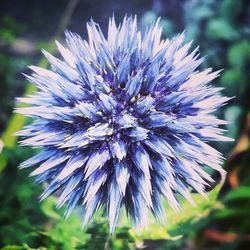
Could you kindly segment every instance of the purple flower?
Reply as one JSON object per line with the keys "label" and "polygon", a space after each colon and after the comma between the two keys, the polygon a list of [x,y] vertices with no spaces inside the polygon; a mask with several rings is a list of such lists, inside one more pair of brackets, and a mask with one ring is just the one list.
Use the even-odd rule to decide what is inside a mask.
{"label": "purple flower", "polygon": [[230,98],[220,96],[221,89],[207,84],[219,75],[219,71],[213,72],[211,68],[201,71],[196,69],[205,59],[199,57],[197,48],[189,54],[191,43],[183,44],[184,34],[179,35],[171,40],[161,40],[161,29],[158,21],[150,26],[143,34],[137,30],[137,18],[125,18],[117,28],[114,18],[110,18],[107,39],[103,34],[98,25],[92,21],[87,24],[88,41],[73,33],[66,31],[67,48],[56,42],[58,49],[62,57],[62,61],[43,51],[51,66],[50,70],[32,66],[33,74],[26,77],[39,88],[32,96],[19,98],[19,102],[30,104],[29,107],[17,108],[15,111],[35,119],[16,135],[24,137],[20,144],[42,149],[40,153],[21,164],[21,168],[36,167],[30,176],[36,176],[36,183],[48,182],[49,184],[41,196],[44,199],[58,190],[60,194],[57,204],[58,208],[67,203],[66,217],[78,204],[83,209],[83,225],[87,225],[97,209],[103,208],[109,219],[110,231],[114,230],[121,207],[124,206],[131,219],[132,224],[139,227],[147,225],[149,210],[159,221],[165,217],[162,199],[166,199],[169,205],[176,211],[181,207],[177,196],[182,195],[191,203],[193,203],[189,190],[195,190],[206,197],[205,187],[213,181],[209,174],[203,169],[206,166],[224,173],[221,167],[223,156],[206,143],[210,141],[228,141],[219,125],[227,123],[210,114],[226,103]]}

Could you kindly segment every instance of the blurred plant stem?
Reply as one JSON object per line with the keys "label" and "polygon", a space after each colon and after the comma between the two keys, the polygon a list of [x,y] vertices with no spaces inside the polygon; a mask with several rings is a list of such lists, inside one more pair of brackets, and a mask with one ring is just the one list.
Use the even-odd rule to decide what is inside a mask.
{"label": "blurred plant stem", "polygon": [[[14,133],[21,129],[25,123],[26,119],[24,116],[16,113],[13,113],[9,120],[5,130],[2,135],[2,137],[0,140],[3,144],[3,147],[10,149],[15,147],[17,141],[17,137],[14,136]],[[66,7],[54,36],[48,44],[48,46],[46,49],[49,53],[53,54],[56,50],[56,46],[54,41],[60,38],[64,30],[67,26],[69,23],[73,13],[79,1],[80,0],[69,0],[69,1]],[[27,81],[26,87],[24,92],[24,96],[26,96],[32,94],[36,89],[36,87],[32,84],[28,82]],[[4,170],[4,169],[7,165],[8,161],[6,155],[2,154],[0,156],[0,172]],[[48,67],[48,61],[44,57],[39,61],[38,65],[39,67],[46,68]],[[24,105],[19,105],[22,106]]]}

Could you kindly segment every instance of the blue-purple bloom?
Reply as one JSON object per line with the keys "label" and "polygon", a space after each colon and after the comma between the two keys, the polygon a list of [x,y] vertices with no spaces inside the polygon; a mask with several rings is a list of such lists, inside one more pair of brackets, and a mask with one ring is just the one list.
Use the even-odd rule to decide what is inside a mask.
{"label": "blue-purple bloom", "polygon": [[125,207],[133,225],[139,227],[148,225],[148,214],[150,210],[157,220],[162,220],[164,216],[163,198],[175,210],[180,209],[179,196],[185,197],[190,203],[194,204],[189,191],[194,190],[206,197],[205,189],[213,180],[205,170],[207,166],[224,174],[222,167],[223,156],[208,144],[209,141],[226,141],[231,140],[223,135],[224,130],[219,127],[227,122],[216,118],[212,113],[226,103],[230,98],[220,96],[221,88],[207,84],[219,75],[219,71],[213,72],[211,68],[201,71],[196,68],[205,60],[199,57],[198,48],[189,53],[191,43],[183,44],[184,34],[180,34],[171,40],[162,40],[159,20],[150,26],[143,34],[137,30],[137,18],[125,18],[118,27],[112,17],[109,22],[107,39],[103,34],[98,25],[92,21],[87,24],[88,40],[83,40],[79,35],[66,31],[67,48],[56,42],[62,61],[43,50],[51,66],[50,70],[32,66],[33,74],[27,77],[38,89],[33,95],[17,100],[31,106],[17,108],[17,112],[33,118],[33,122],[16,134],[23,137],[21,144],[43,149],[39,153],[21,164],[21,168],[37,166],[30,176],[36,176],[36,183],[50,183],[41,196],[41,200],[58,191],[60,195],[57,204],[58,208],[67,203],[66,218],[76,206],[81,206],[83,211],[83,225],[87,225],[97,209],[102,208],[108,217],[111,233],[114,230],[121,208]]}

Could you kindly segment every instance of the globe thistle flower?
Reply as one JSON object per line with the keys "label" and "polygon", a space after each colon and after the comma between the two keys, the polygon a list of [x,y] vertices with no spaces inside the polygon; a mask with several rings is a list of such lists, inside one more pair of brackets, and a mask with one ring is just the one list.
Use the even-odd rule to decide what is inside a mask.
{"label": "globe thistle flower", "polygon": [[116,26],[114,18],[110,18],[107,39],[103,34],[98,24],[92,21],[87,24],[88,42],[76,34],[66,31],[67,48],[56,42],[62,61],[47,52],[43,51],[51,66],[50,70],[32,66],[33,74],[26,77],[39,88],[33,95],[17,100],[31,106],[18,108],[15,111],[35,119],[32,123],[16,134],[23,137],[21,145],[42,148],[41,152],[21,164],[21,168],[37,166],[30,176],[35,176],[37,183],[49,183],[42,195],[41,200],[58,191],[60,195],[57,204],[58,208],[67,203],[66,218],[76,206],[81,206],[83,211],[83,225],[87,225],[97,209],[103,208],[108,217],[111,233],[114,230],[121,208],[125,207],[133,225],[140,227],[148,225],[148,212],[152,212],[156,219],[161,221],[164,217],[163,198],[175,210],[180,209],[179,196],[183,196],[192,204],[194,203],[189,193],[192,189],[206,197],[205,189],[213,180],[205,170],[207,166],[224,174],[222,167],[223,156],[208,144],[209,141],[226,141],[231,140],[224,136],[223,131],[219,126],[227,123],[215,117],[212,113],[226,103],[230,99],[220,95],[221,88],[210,86],[209,82],[218,76],[220,71],[212,72],[211,68],[201,71],[196,68],[205,60],[199,57],[198,48],[189,53],[191,42],[184,45],[184,34],[180,34],[171,40],[161,40],[161,30],[159,20],[147,28],[144,34],[137,30],[137,18],[125,17],[120,25]]}

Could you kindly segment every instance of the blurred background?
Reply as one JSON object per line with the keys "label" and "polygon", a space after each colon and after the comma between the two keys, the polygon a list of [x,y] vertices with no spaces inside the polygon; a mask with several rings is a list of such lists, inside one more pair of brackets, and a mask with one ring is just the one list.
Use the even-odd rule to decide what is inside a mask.
{"label": "blurred background", "polygon": [[[193,250],[206,249],[211,250],[250,249],[250,152],[249,148],[250,118],[250,0],[104,0],[100,1],[96,0],[18,0],[7,1],[1,0],[0,5],[0,198],[0,248],[5,250],[52,249],[83,249],[94,250],[123,249],[172,250],[176,249]],[[63,209],[55,210],[55,196],[39,203],[39,195],[43,187],[38,187],[33,184],[33,179],[28,177],[29,171],[18,171],[17,166],[35,152],[31,148],[17,148],[16,139],[11,135],[29,121],[23,117],[12,113],[15,105],[15,97],[30,94],[34,89],[20,73],[29,73],[27,66],[32,64],[44,67],[48,66],[40,51],[43,48],[57,55],[54,39],[63,40],[63,30],[68,29],[78,33],[86,39],[85,23],[92,18],[98,22],[105,33],[107,30],[108,18],[115,13],[116,20],[120,22],[125,14],[137,14],[140,27],[142,30],[160,15],[163,29],[163,38],[170,37],[185,30],[187,41],[193,40],[193,48],[200,44],[200,52],[208,58],[202,67],[211,67],[215,70],[224,69],[221,76],[211,84],[224,87],[224,95],[236,97],[218,112],[218,116],[232,122],[226,127],[228,135],[236,140],[231,143],[217,143],[213,145],[225,155],[225,168],[228,172],[226,181],[220,184],[219,176],[214,176],[218,183],[208,191],[209,199],[205,200],[196,194],[192,194],[198,206],[192,207],[183,200],[183,210],[176,214],[167,207],[168,219],[165,225],[160,225],[152,221],[150,228],[138,234],[133,231],[125,218],[121,218],[119,225],[114,235],[110,236],[105,218],[97,215],[87,229],[81,230],[81,222],[77,212],[67,220],[63,219]]]}

